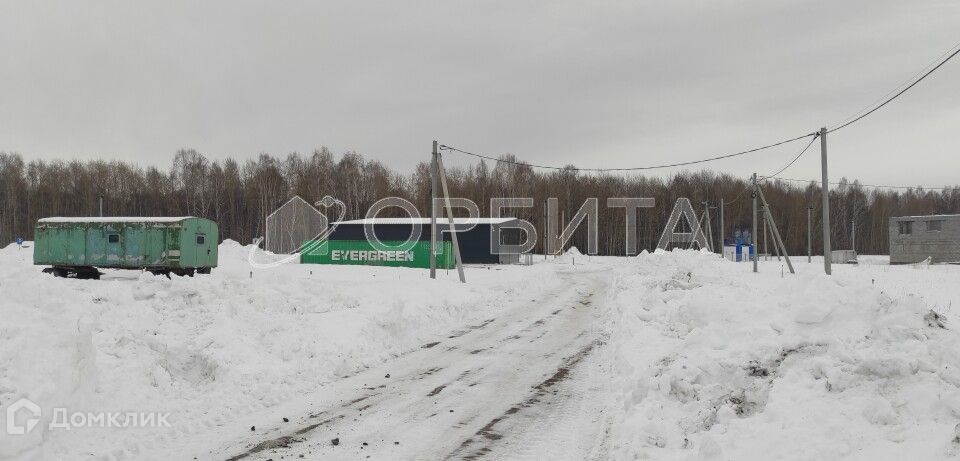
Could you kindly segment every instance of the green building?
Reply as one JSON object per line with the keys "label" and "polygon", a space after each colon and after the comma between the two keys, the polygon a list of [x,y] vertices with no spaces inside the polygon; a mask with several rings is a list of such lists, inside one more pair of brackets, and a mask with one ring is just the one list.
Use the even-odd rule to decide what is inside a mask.
{"label": "green building", "polygon": [[[415,241],[411,249],[406,251],[395,249],[378,249],[365,240],[328,240],[326,241],[308,241],[304,243],[301,255],[301,263],[312,264],[369,265],[381,266],[430,268],[430,241]],[[456,267],[452,249],[452,243],[448,241],[438,242],[438,250],[436,256],[437,268],[447,269]],[[384,241],[383,244],[389,247],[397,248],[404,242],[400,241]]]}

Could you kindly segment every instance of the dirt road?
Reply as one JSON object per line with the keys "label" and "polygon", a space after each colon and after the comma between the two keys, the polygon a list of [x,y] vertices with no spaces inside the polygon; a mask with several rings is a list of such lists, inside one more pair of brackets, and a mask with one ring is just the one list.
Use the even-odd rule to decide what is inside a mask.
{"label": "dirt road", "polygon": [[199,459],[259,460],[276,459],[578,459],[603,458],[606,420],[598,396],[602,394],[604,365],[595,354],[605,343],[598,320],[607,295],[608,273],[576,271],[576,276],[561,273],[564,289],[536,298],[507,304],[499,316],[453,331],[441,340],[424,344],[421,349],[327,386],[316,401],[289,402],[259,417],[274,424],[225,438],[231,441],[200,455]]}

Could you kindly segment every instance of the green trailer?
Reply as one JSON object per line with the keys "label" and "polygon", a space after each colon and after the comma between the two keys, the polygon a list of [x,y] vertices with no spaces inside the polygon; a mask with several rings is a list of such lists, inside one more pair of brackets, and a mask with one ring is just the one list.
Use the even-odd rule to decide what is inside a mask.
{"label": "green trailer", "polygon": [[[430,241],[416,241],[408,251],[392,250],[379,250],[366,240],[328,240],[326,241],[307,241],[301,246],[304,250],[301,254],[301,263],[308,264],[370,265],[397,267],[407,267],[430,268]],[[436,258],[436,267],[443,269],[455,268],[451,241],[438,242]],[[384,241],[383,244],[389,247],[397,248],[405,242],[398,241]]]}
{"label": "green trailer", "polygon": [[34,237],[34,265],[51,266],[43,271],[59,276],[75,276],[79,278],[99,278],[101,268],[146,270],[160,274],[192,275],[196,273],[209,273],[212,268],[217,266],[218,225],[209,219],[190,217],[53,217],[40,219],[36,225]]}

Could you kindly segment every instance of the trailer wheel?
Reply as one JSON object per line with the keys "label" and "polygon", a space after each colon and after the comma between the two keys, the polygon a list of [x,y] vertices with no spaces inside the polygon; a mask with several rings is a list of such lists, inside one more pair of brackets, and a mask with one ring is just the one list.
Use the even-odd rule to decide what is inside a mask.
{"label": "trailer wheel", "polygon": [[200,268],[196,269],[196,273],[201,274],[210,274],[211,272],[211,268],[209,267],[202,267],[204,268]]}
{"label": "trailer wheel", "polygon": [[81,266],[72,268],[68,271],[73,273],[77,279],[85,279],[99,280],[102,274],[97,268],[89,266]]}
{"label": "trailer wheel", "polygon": [[51,274],[55,277],[67,277],[67,272],[65,269],[53,267],[43,268],[42,272],[47,274]]}

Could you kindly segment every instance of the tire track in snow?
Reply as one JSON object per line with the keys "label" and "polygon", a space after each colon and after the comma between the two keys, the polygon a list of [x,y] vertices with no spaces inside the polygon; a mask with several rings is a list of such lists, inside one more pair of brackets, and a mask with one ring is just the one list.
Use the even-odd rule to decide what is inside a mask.
{"label": "tire track in snow", "polygon": [[[520,304],[500,317],[457,330],[444,340],[429,343],[409,355],[362,373],[345,381],[369,381],[385,370],[402,368],[406,371],[394,373],[394,378],[363,387],[365,393],[344,404],[313,413],[299,422],[298,429],[291,431],[274,430],[275,436],[249,444],[229,460],[273,458],[302,455],[306,458],[361,458],[371,454],[374,458],[407,459],[417,457],[439,458],[469,454],[475,458],[492,449],[498,440],[509,438],[514,416],[543,417],[563,406],[556,401],[557,387],[568,380],[572,370],[600,344],[598,332],[592,331],[593,297],[603,283],[594,277],[572,278],[568,288],[531,309],[529,304]],[[347,388],[349,383],[338,383],[335,388]],[[330,443],[335,436],[339,446]]]}
{"label": "tire track in snow", "polygon": [[[571,370],[599,344],[599,340],[589,344],[570,357],[567,357],[553,375],[534,387],[531,395],[521,402],[514,405],[501,415],[491,420],[476,433],[476,437],[467,438],[448,458],[458,458],[466,460],[474,460],[484,456],[490,452],[489,442],[496,442],[504,437],[504,431],[496,431],[497,427],[506,422],[514,415],[525,409],[541,403],[552,389],[569,376]],[[473,448],[478,444],[480,448]]]}

